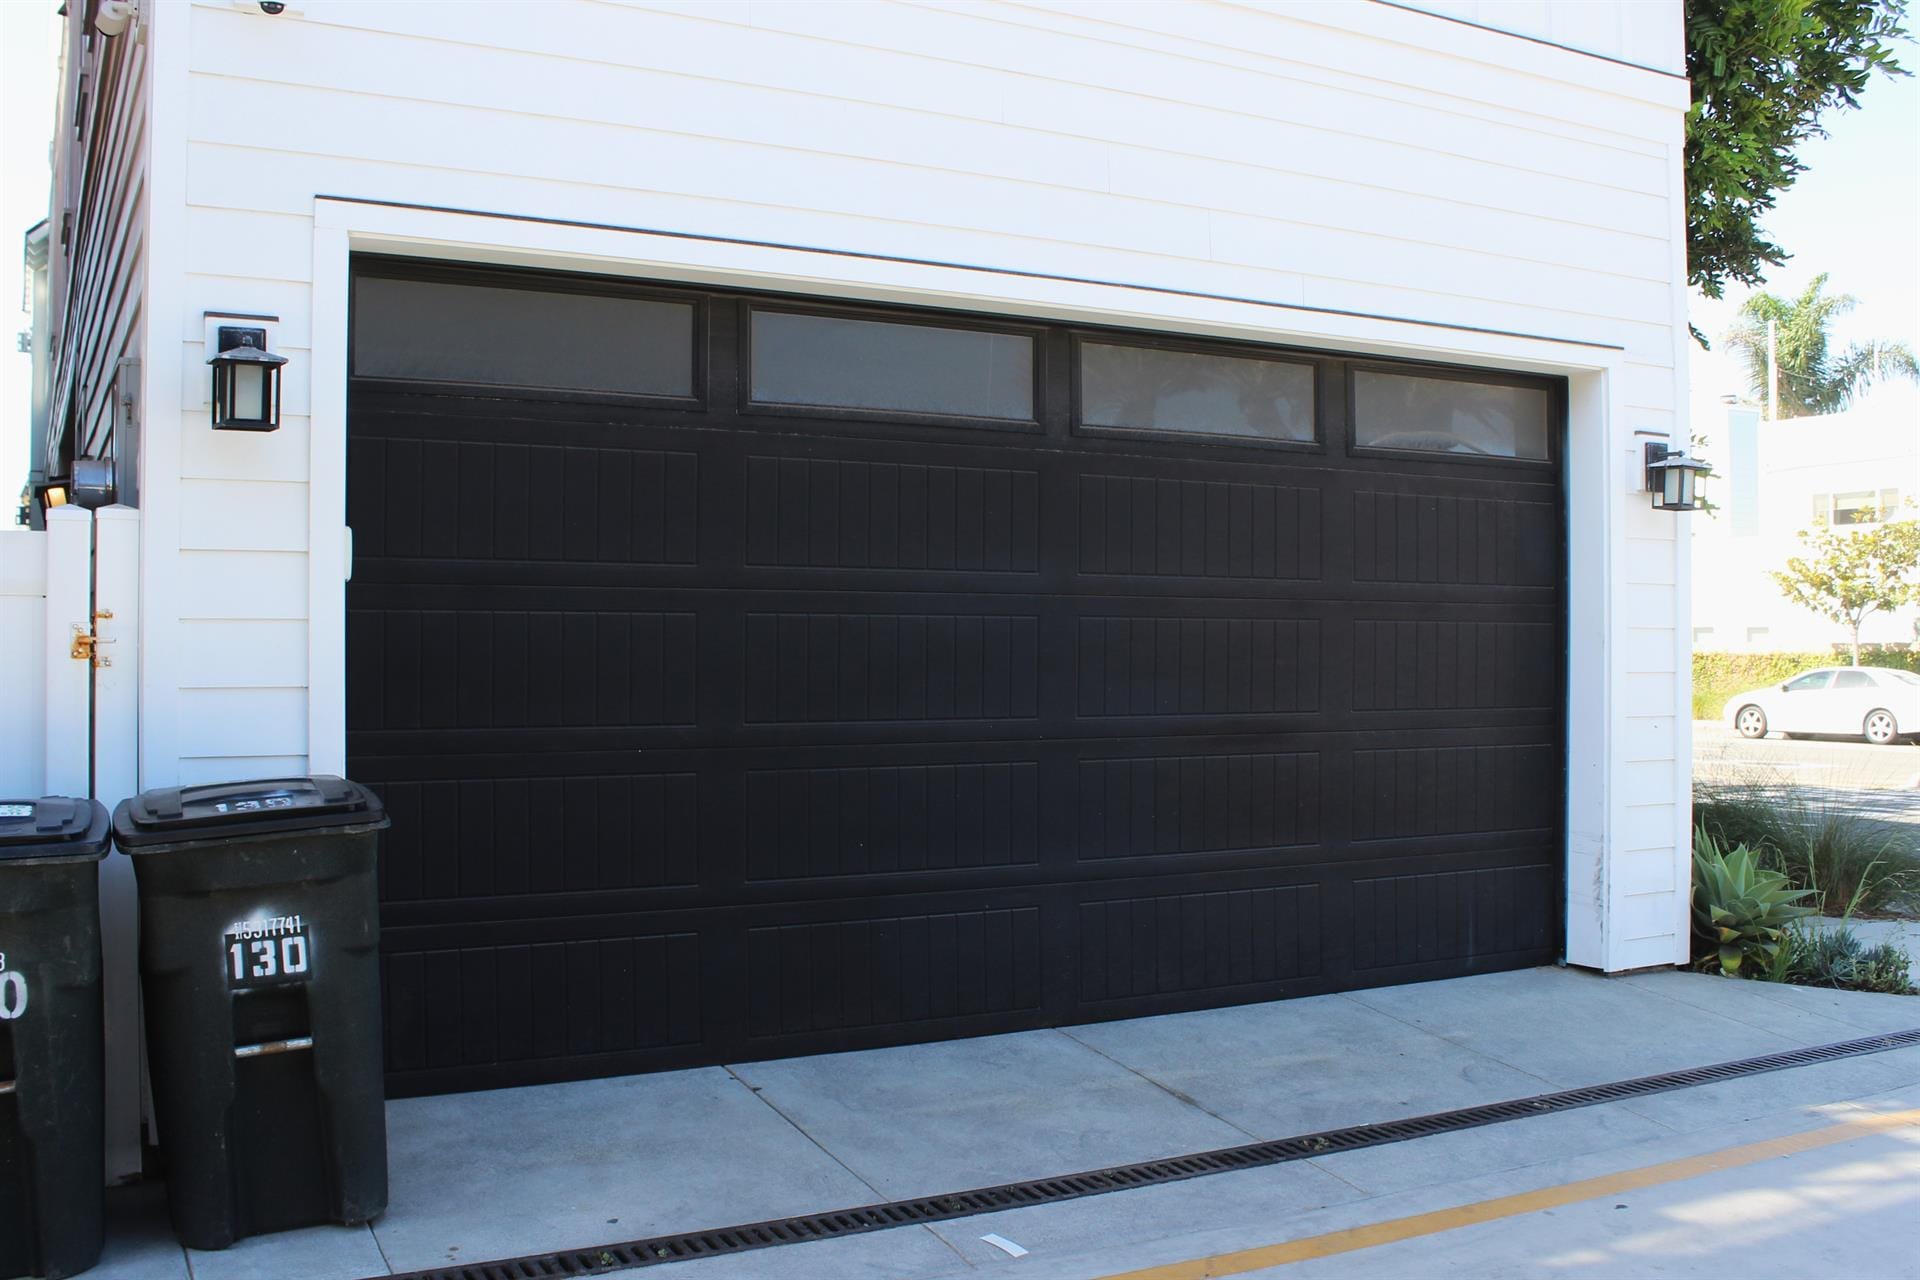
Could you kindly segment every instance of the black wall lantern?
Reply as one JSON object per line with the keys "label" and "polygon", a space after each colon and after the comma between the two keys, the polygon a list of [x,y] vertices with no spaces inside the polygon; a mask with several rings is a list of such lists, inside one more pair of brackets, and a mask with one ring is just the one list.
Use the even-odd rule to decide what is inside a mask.
{"label": "black wall lantern", "polygon": [[1664,445],[1650,442],[1645,447],[1646,487],[1651,493],[1653,509],[1671,511],[1692,511],[1698,509],[1697,478],[1711,471],[1709,463],[1689,458],[1682,451],[1671,449]]}
{"label": "black wall lantern", "polygon": [[217,330],[218,352],[206,362],[212,367],[212,426],[221,430],[273,431],[280,427],[280,398],[282,369],[288,358],[266,351],[266,329],[222,325]]}

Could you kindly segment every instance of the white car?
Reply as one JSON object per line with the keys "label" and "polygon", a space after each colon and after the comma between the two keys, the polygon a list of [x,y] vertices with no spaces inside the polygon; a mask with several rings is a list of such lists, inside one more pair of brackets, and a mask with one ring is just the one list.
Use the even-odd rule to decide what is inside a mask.
{"label": "white car", "polygon": [[1743,738],[1763,738],[1772,730],[1789,736],[1826,735],[1862,738],[1871,744],[1884,745],[1920,734],[1920,676],[1901,669],[1840,667],[1814,670],[1775,686],[1745,692],[1727,701],[1722,716]]}

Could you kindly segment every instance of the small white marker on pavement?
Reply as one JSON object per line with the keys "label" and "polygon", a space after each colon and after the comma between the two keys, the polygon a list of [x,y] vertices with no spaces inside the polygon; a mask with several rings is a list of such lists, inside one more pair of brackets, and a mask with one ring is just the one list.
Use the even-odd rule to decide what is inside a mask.
{"label": "small white marker on pavement", "polygon": [[1029,1251],[1018,1244],[996,1233],[989,1233],[980,1237],[983,1241],[1000,1249],[1015,1258],[1026,1256]]}

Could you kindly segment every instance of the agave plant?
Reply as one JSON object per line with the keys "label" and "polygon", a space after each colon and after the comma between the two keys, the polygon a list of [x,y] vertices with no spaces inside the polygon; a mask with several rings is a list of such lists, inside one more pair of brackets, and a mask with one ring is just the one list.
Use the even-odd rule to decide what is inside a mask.
{"label": "agave plant", "polygon": [[1791,888],[1785,874],[1758,866],[1755,853],[1743,843],[1727,852],[1704,828],[1695,827],[1693,911],[1696,933],[1708,948],[1700,960],[1701,968],[1716,968],[1727,976],[1739,976],[1745,963],[1766,971],[1776,961],[1788,924],[1813,913],[1813,909],[1799,904],[1813,890]]}

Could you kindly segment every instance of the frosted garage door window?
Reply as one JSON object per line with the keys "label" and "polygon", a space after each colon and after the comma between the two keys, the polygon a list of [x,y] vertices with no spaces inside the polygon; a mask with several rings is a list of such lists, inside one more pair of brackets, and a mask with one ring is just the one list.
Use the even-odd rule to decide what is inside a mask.
{"label": "frosted garage door window", "polygon": [[1360,370],[1353,376],[1353,415],[1356,445],[1494,457],[1546,460],[1553,404],[1546,389]]}
{"label": "frosted garage door window", "polygon": [[905,412],[1023,421],[1033,421],[1033,342],[1023,335],[770,311],[754,311],[751,323],[751,399],[762,404]]}
{"label": "frosted garage door window", "polygon": [[355,283],[353,352],[355,375],[513,387],[684,397],[693,395],[694,309],[691,304],[656,300],[361,276]]}
{"label": "frosted garage door window", "polygon": [[1150,430],[1287,441],[1314,440],[1314,371],[1311,365],[1113,344],[1087,343],[1081,346],[1081,422],[1088,426]]}

